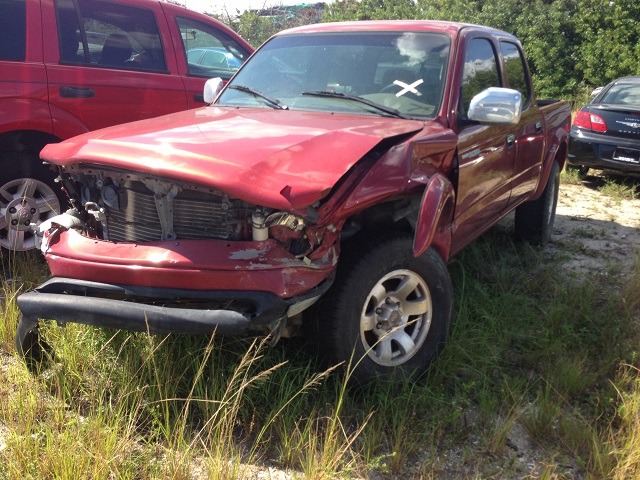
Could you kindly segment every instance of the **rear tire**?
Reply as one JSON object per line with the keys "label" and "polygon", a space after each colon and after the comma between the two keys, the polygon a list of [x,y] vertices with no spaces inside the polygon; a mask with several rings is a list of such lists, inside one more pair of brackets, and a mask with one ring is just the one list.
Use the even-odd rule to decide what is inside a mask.
{"label": "rear tire", "polygon": [[516,208],[515,217],[515,229],[516,237],[521,240],[526,241],[534,245],[545,245],[549,240],[552,233],[559,191],[560,178],[560,170],[557,163],[554,161],[546,186],[540,198],[524,203]]}
{"label": "rear tire", "polygon": [[411,237],[399,233],[375,242],[369,241],[343,252],[335,283],[316,308],[316,323],[321,352],[325,352],[334,363],[343,362],[352,369],[352,378],[359,383],[368,383],[381,376],[395,381],[416,377],[422,374],[448,336],[453,311],[453,289],[445,263],[432,248],[418,258],[413,257]]}

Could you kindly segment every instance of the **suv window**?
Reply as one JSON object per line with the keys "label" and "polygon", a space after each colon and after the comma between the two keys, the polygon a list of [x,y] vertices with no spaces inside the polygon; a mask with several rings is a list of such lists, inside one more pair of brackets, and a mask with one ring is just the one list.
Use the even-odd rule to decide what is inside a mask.
{"label": "suv window", "polygon": [[228,80],[240,67],[250,54],[230,37],[208,25],[187,18],[177,17],[178,27],[180,31],[183,45],[188,63],[188,75],[207,77],[220,77]]}
{"label": "suv window", "polygon": [[500,87],[501,85],[497,59],[492,44],[488,39],[482,38],[476,38],[469,42],[465,56],[461,92],[459,118],[466,120],[469,107],[472,98],[482,91],[490,87]]}
{"label": "suv window", "polygon": [[25,61],[26,29],[26,0],[0,0],[0,60],[21,61]]}
{"label": "suv window", "polygon": [[523,55],[517,45],[511,42],[501,41],[500,46],[505,66],[507,80],[510,88],[517,90],[522,94],[523,100],[523,109],[528,106],[531,98],[531,94],[530,87],[526,73],[525,62]]}
{"label": "suv window", "polygon": [[[118,4],[89,0],[56,0],[59,29],[61,63],[83,64],[122,69],[166,71],[164,56],[155,16],[150,10]],[[80,17],[76,12],[75,2],[79,5]]]}

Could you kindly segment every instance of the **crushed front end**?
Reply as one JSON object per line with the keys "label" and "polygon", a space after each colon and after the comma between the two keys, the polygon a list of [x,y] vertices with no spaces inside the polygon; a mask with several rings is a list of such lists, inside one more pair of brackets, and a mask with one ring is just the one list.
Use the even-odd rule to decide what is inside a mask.
{"label": "crushed front end", "polygon": [[26,324],[35,327],[39,319],[52,319],[60,323],[73,322],[137,331],[250,335],[272,335],[275,340],[282,334],[288,320],[314,303],[329,288],[337,260],[337,229],[334,224],[321,228],[314,224],[314,211],[311,207],[297,214],[250,204],[214,189],[142,173],[76,165],[62,169],[61,182],[70,197],[73,208],[41,225],[42,248],[53,277],[35,290],[19,297],[18,304]]}

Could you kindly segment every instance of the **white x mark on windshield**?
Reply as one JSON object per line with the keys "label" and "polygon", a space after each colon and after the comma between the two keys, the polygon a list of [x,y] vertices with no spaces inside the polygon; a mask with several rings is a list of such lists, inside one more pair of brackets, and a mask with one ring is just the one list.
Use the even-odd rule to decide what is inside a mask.
{"label": "white x mark on windshield", "polygon": [[395,94],[399,97],[409,92],[416,94],[417,96],[421,96],[421,94],[415,87],[423,83],[423,79],[420,79],[410,84],[405,83],[399,80],[394,80],[393,84],[402,87],[402,90]]}

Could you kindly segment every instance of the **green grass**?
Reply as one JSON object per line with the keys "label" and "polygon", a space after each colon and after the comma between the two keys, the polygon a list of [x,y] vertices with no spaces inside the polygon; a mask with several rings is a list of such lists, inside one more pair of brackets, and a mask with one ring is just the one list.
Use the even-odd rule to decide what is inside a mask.
{"label": "green grass", "polygon": [[583,182],[579,175],[577,171],[573,169],[569,169],[565,166],[561,173],[561,183],[566,184],[581,185]]}
{"label": "green grass", "polygon": [[44,322],[43,333],[56,352],[54,362],[37,376],[30,375],[14,353],[13,339],[18,313],[14,302],[17,295],[41,281],[47,272],[37,256],[5,259],[2,316],[0,323],[0,421],[6,447],[0,451],[0,478],[199,478],[228,479],[248,477],[247,465],[271,465],[296,470],[301,478],[366,478],[374,472],[398,478],[440,478],[443,452],[456,451],[460,461],[455,476],[486,478],[501,472],[504,478],[529,475],[519,464],[508,440],[516,428],[523,430],[533,444],[539,465],[535,478],[561,477],[568,462],[589,478],[634,478],[640,468],[640,363],[637,356],[640,285],[640,262],[622,285],[604,285],[588,278],[568,280],[540,251],[515,243],[502,231],[492,231],[461,254],[450,266],[456,294],[456,315],[450,340],[421,382],[400,385],[380,384],[367,388],[348,388],[343,373],[319,370],[301,339],[282,340],[275,348],[266,347],[260,340],[226,339],[191,336],[151,336],[72,325],[62,328]]}
{"label": "green grass", "polygon": [[597,189],[602,193],[610,197],[619,204],[623,200],[632,200],[638,198],[640,195],[640,188],[637,179],[614,176],[604,177],[602,185]]}

